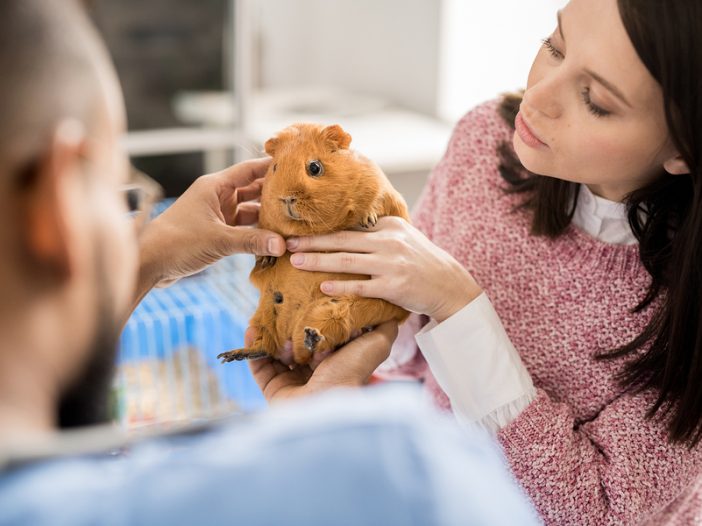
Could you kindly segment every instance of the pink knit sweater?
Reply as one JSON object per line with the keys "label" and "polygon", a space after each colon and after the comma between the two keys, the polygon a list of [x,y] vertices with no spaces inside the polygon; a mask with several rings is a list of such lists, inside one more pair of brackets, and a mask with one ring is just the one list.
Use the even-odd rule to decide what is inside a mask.
{"label": "pink knit sweater", "polygon": [[[652,392],[634,396],[623,391],[612,377],[621,363],[595,361],[593,354],[627,343],[647,324],[653,310],[633,315],[630,311],[644,295],[650,278],[638,259],[638,246],[607,245],[572,226],[556,240],[529,235],[530,217],[527,211],[512,212],[523,196],[504,194],[505,183],[499,175],[496,148],[503,140],[511,141],[512,131],[497,112],[497,100],[475,108],[458,123],[443,159],[434,171],[415,209],[415,224],[437,244],[463,263],[487,293],[537,387],[538,396],[498,437],[514,474],[529,495],[546,524],[563,525],[655,524],[676,525],[702,524],[702,447],[691,450],[668,442],[664,423],[644,418],[653,400]],[[398,371],[421,377],[441,407],[450,408],[449,400],[436,383],[415,345],[413,358]],[[407,347],[422,321],[415,317],[404,326],[394,352],[407,355]]]}

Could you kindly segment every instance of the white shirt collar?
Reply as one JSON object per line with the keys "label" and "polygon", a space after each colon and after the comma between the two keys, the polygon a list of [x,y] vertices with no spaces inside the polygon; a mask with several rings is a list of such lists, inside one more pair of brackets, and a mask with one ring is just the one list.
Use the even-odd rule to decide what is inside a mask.
{"label": "white shirt collar", "polygon": [[628,221],[625,203],[610,201],[601,197],[594,195],[586,185],[581,184],[577,204],[572,222],[576,226],[590,235],[606,243],[613,244],[628,245],[637,243]]}

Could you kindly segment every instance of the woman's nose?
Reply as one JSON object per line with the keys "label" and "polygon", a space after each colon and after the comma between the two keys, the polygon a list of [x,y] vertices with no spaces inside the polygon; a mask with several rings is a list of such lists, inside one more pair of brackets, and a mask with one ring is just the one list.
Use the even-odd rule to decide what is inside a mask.
{"label": "woman's nose", "polygon": [[529,88],[524,94],[523,101],[532,112],[537,112],[550,119],[556,119],[561,116],[563,110],[563,106],[561,102],[563,87],[556,76],[543,78]]}

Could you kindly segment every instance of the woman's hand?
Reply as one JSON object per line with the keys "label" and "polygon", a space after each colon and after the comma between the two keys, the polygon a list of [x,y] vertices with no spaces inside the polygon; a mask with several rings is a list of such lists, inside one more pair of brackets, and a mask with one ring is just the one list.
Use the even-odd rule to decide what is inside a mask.
{"label": "woman's hand", "polygon": [[[307,366],[297,366],[291,369],[288,365],[273,359],[254,360],[249,362],[250,368],[259,387],[269,402],[294,397],[307,395],[337,387],[356,387],[367,384],[372,374],[382,362],[388,358],[393,343],[398,334],[397,322],[391,321],[380,325],[372,331],[363,334],[324,358],[321,362]],[[246,335],[247,344],[254,339],[250,331]]]}
{"label": "woman's hand", "polygon": [[371,275],[371,280],[332,281],[321,283],[321,291],[328,295],[333,296],[353,294],[358,296],[383,299],[413,312],[427,315],[441,323],[480,295],[482,291],[466,269],[446,252],[435,245],[417,229],[401,218],[388,216],[380,219],[370,232],[345,231],[329,235],[287,239],[288,250],[296,253],[290,260],[295,267],[304,270]]}
{"label": "woman's hand", "polygon": [[137,294],[139,300],[152,286],[170,284],[179,279],[197,272],[225,256],[240,252],[262,255],[281,256],[285,251],[285,240],[276,233],[251,227],[257,223],[260,204],[256,201],[260,196],[264,176],[271,160],[267,158],[240,163],[217,173],[200,177],[191,186],[174,204],[147,226],[140,240],[140,274]]}

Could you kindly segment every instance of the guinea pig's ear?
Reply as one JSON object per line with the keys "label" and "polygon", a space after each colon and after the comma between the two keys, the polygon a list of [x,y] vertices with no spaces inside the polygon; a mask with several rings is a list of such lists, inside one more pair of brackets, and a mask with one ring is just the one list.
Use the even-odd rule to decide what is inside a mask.
{"label": "guinea pig's ear", "polygon": [[347,149],[352,141],[352,137],[342,129],[342,127],[338,125],[331,125],[326,127],[322,131],[322,137],[328,145],[334,149]]}
{"label": "guinea pig's ear", "polygon": [[275,152],[278,145],[278,137],[274,137],[269,139],[265,142],[264,149],[267,154],[272,157],[275,155]]}

